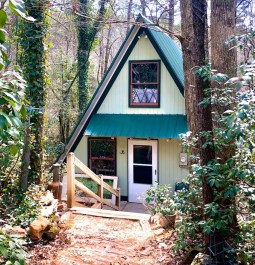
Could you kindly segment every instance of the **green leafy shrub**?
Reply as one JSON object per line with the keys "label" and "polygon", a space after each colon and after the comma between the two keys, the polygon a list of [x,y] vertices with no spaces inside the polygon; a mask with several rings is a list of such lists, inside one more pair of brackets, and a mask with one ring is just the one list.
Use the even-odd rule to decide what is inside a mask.
{"label": "green leafy shrub", "polygon": [[[191,160],[191,173],[187,179],[190,188],[189,191],[180,191],[176,196],[177,207],[184,217],[177,227],[177,233],[178,239],[174,249],[178,250],[188,247],[187,246],[192,238],[192,244],[199,246],[202,244],[202,237],[203,233],[213,235],[220,234],[222,240],[228,239],[231,246],[232,257],[248,261],[254,260],[254,256],[255,246],[253,240],[255,236],[254,223],[255,219],[254,215],[255,205],[255,180],[254,176],[255,168],[255,146],[254,142],[255,120],[255,97],[253,80],[247,72],[244,77],[229,79],[223,88],[208,89],[208,93],[213,95],[204,101],[202,104],[212,103],[228,108],[221,116],[214,116],[214,121],[217,125],[212,132],[201,132],[201,135],[197,135],[188,134],[183,136],[183,142],[189,153],[193,153]],[[234,151],[234,155],[225,160],[221,160],[219,157],[207,163],[207,165],[201,166],[199,156],[196,152],[196,146],[197,139],[202,135],[205,140],[203,148],[209,145],[213,145],[218,154],[225,151],[225,147],[232,147]],[[202,179],[204,175],[213,192],[214,196],[213,202],[203,205],[202,188]],[[225,76],[221,75],[214,79],[223,85]],[[245,85],[241,91],[237,89]],[[239,220],[238,224],[236,221],[237,216]],[[218,75],[213,72],[213,76]],[[241,217],[245,214],[245,218]]]}
{"label": "green leafy shrub", "polygon": [[145,200],[145,206],[153,215],[157,214],[161,214],[164,216],[172,215],[175,214],[176,210],[176,205],[172,197],[172,193],[171,191],[172,187],[169,185],[164,185],[157,183],[157,184],[146,191]]}
{"label": "green leafy shrub", "polygon": [[25,193],[22,199],[17,208],[13,210],[14,223],[19,225],[23,227],[25,227],[29,226],[32,221],[36,219],[39,214],[41,210],[42,206],[40,202],[40,198],[43,192],[42,187],[38,186],[35,186],[31,185]]}
{"label": "green leafy shrub", "polygon": [[26,263],[26,257],[27,253],[23,250],[21,246],[24,242],[20,239],[14,236],[13,237],[9,236],[2,231],[0,229],[0,263],[8,265],[12,264],[19,265],[25,265]]}
{"label": "green leafy shrub", "polygon": [[40,212],[42,207],[40,202],[40,198],[44,190],[39,186],[31,185],[25,193],[23,193],[18,189],[14,187],[8,191],[5,192],[0,200],[0,211],[5,218],[7,218],[9,223],[13,225],[20,225],[21,227],[25,227],[29,226],[32,221],[36,219]]}
{"label": "green leafy shrub", "polygon": [[189,189],[182,189],[177,192],[174,197],[174,200],[179,213],[182,217],[182,221],[177,224],[176,227],[177,239],[173,249],[179,253],[179,250],[184,249],[189,245],[191,247],[202,247],[202,237],[198,235],[201,234],[203,230],[203,225],[199,222],[204,219],[203,212],[202,183],[201,177],[196,170],[189,175],[188,174],[187,179],[184,184],[185,185],[189,184]]}

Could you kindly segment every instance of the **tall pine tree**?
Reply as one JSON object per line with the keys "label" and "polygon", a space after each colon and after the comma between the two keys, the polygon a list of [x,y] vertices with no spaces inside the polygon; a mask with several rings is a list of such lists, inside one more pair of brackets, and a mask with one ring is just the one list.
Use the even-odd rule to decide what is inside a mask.
{"label": "tall pine tree", "polygon": [[[207,35],[207,0],[188,0],[186,1],[181,1],[180,5],[182,24],[182,46],[184,66],[185,86],[185,102],[188,121],[188,129],[194,134],[202,132],[208,132],[212,131],[212,120],[211,105],[209,104],[206,106],[199,104],[206,97],[205,90],[206,88],[210,87],[208,80],[204,80],[203,77],[196,75],[195,71],[199,65],[201,67],[206,64],[206,60],[208,48]],[[200,135],[197,148],[198,148],[202,166],[207,164],[210,161],[215,158],[215,154],[213,146],[203,147],[206,139]],[[202,177],[202,185],[203,201],[204,205],[213,202],[213,192],[207,180],[208,175],[204,174]],[[205,245],[209,246],[209,234],[205,234]]]}

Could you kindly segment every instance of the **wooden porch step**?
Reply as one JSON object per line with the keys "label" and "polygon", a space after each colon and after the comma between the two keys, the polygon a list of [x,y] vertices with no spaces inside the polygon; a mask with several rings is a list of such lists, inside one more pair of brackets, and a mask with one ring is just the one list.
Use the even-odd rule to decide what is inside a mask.
{"label": "wooden porch step", "polygon": [[116,211],[101,209],[88,208],[76,207],[72,207],[70,210],[75,214],[82,214],[86,215],[102,217],[115,218],[125,219],[132,220],[144,220],[149,221],[151,216],[148,214],[137,213],[129,212]]}

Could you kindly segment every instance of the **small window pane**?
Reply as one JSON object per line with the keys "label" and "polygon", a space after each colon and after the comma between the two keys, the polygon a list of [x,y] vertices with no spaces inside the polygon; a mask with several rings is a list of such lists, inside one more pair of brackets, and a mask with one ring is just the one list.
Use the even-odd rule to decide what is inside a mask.
{"label": "small window pane", "polygon": [[110,175],[110,176],[115,174],[115,162],[114,160],[96,159],[92,159],[91,164],[91,170],[98,175],[100,174],[105,175]]}
{"label": "small window pane", "polygon": [[140,64],[133,63],[132,66],[132,83],[149,83],[158,82],[157,77],[158,68],[157,70],[158,63],[146,63]]}
{"label": "small window pane", "polygon": [[152,184],[152,166],[141,166],[135,165],[133,166],[134,178],[134,183],[141,184]]}
{"label": "small window pane", "polygon": [[134,160],[133,162],[137,164],[152,164],[152,146],[146,146],[138,145],[134,145]]}
{"label": "small window pane", "polygon": [[96,139],[92,139],[90,140],[91,144],[91,156],[94,157],[103,157],[114,158],[115,152],[115,142],[111,140],[101,139],[103,140]]}
{"label": "small window pane", "polygon": [[157,85],[134,85],[133,87],[132,94],[133,102],[136,103],[157,103],[158,97],[158,92]]}

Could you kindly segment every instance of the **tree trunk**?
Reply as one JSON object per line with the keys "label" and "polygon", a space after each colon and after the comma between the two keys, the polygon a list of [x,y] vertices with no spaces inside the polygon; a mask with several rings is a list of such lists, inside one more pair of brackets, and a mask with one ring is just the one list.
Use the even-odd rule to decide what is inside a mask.
{"label": "tree trunk", "polygon": [[112,35],[112,25],[110,24],[108,29],[107,36],[106,44],[105,49],[104,67],[104,69],[103,76],[108,68],[109,59],[110,53],[110,49],[111,47],[110,42]]}
{"label": "tree trunk", "polygon": [[[30,157],[29,182],[39,184],[41,181],[42,176],[43,154],[43,139],[44,117],[43,112],[46,100],[46,61],[45,42],[48,26],[46,19],[46,14],[48,5],[46,0],[26,0],[25,3],[28,14],[37,20],[31,24],[31,22],[21,21],[19,25],[20,29],[20,36],[19,40],[22,51],[19,59],[27,85],[25,93],[27,99],[32,107],[30,120],[31,124],[31,142],[26,144],[33,147],[24,146],[25,153],[27,148],[30,148]],[[26,174],[27,168],[23,168],[23,172],[21,172],[21,176]]]}
{"label": "tree trunk", "polygon": [[24,145],[22,157],[21,173],[20,182],[20,187],[22,190],[26,190],[28,186],[29,164],[30,166],[30,150],[29,146],[31,139],[30,135],[31,129],[30,131],[30,126],[29,124],[26,128],[26,133],[24,143]]}
{"label": "tree trunk", "polygon": [[81,115],[85,109],[89,101],[89,86],[88,82],[89,66],[89,57],[96,35],[100,28],[104,13],[106,0],[101,0],[99,9],[98,16],[94,24],[89,17],[89,6],[90,0],[80,0],[80,4],[79,11],[82,15],[77,17],[78,39],[77,55],[78,61],[78,80],[79,102],[79,111]]}
{"label": "tree trunk", "polygon": [[70,133],[70,120],[68,119],[68,115],[65,114],[68,112],[70,112],[70,107],[66,105],[69,103],[65,101],[65,99],[62,101],[66,103],[62,105],[67,107],[61,107],[60,111],[59,112],[59,120],[60,136],[60,140],[62,143],[66,143],[67,141],[67,139]]}
{"label": "tree trunk", "polygon": [[216,69],[220,73],[228,74],[229,78],[236,76],[237,70],[236,72],[237,62],[237,56],[236,49],[230,49],[231,47],[230,45],[226,45],[225,42],[235,35],[236,31],[236,0],[213,0],[211,3],[211,29],[210,27],[211,35],[211,57],[212,69]]}
{"label": "tree trunk", "polygon": [[101,35],[101,37],[99,45],[99,60],[97,74],[97,83],[99,84],[102,78],[104,71],[104,59],[103,61],[104,55],[104,46],[103,42],[104,36],[104,30]]}
{"label": "tree trunk", "polygon": [[[237,53],[236,49],[230,49],[232,46],[225,43],[236,34],[236,0],[225,0],[227,1],[214,0],[211,4],[211,60],[212,68],[223,74],[227,74],[229,78],[236,76],[237,72]],[[220,116],[227,108],[222,106],[216,105],[214,111]],[[220,85],[216,84],[214,85],[217,87]],[[219,87],[223,89],[223,86]]]}
{"label": "tree trunk", "polygon": [[[195,72],[196,68],[206,64],[207,44],[207,7],[206,0],[187,0],[185,1],[180,1],[180,5],[182,24],[182,46],[184,67],[185,83],[185,102],[188,121],[188,129],[194,134],[204,131],[208,132],[212,130],[212,118],[210,105],[205,106],[199,104],[205,97],[204,89],[210,87],[208,81],[204,81],[202,77],[196,75]],[[206,165],[210,160],[214,159],[215,156],[213,147],[202,148],[205,141],[200,135],[198,143],[198,148],[201,161],[201,165]],[[207,182],[207,176],[204,174],[202,181],[203,203],[205,205],[213,201],[213,195],[211,187]],[[205,245],[209,246],[209,235],[205,234]]]}
{"label": "tree trunk", "polygon": [[[219,0],[215,0],[211,2],[211,60],[212,68],[223,74],[227,74],[229,78],[233,77],[237,75],[237,53],[236,49],[229,49],[232,47],[226,43],[231,37],[235,36],[236,30],[236,8],[237,0],[227,0],[223,1]],[[232,158],[235,154],[235,141],[233,141],[228,143],[228,145],[222,147],[221,151],[216,153],[216,156],[220,158],[220,162],[223,164],[230,158]],[[227,109],[232,108],[232,106],[221,106],[217,104],[213,106],[216,117],[215,118],[214,127],[219,127],[220,125],[216,122],[220,117]],[[222,198],[219,204],[224,208],[230,208],[235,207],[235,199],[230,200]],[[233,235],[233,231],[238,231],[239,229],[237,218],[235,215],[231,226]],[[216,87],[224,90],[224,85],[218,84],[212,84],[212,87]],[[220,92],[219,90],[218,97],[220,97]]]}
{"label": "tree trunk", "polygon": [[140,0],[142,13],[143,16],[146,16],[146,0]]}
{"label": "tree trunk", "polygon": [[[237,72],[237,53],[236,49],[231,49],[230,50],[231,46],[226,44],[229,39],[235,35],[236,29],[236,0],[227,0],[223,1],[219,0],[214,0],[211,4],[211,62],[212,68],[223,74],[227,74],[229,78],[236,76]],[[235,142],[229,144],[226,148],[219,153],[217,155],[223,163],[229,158],[233,156],[235,151]],[[222,106],[217,104],[213,106],[215,115],[216,115],[215,120],[218,120],[225,111],[232,106]],[[217,83],[212,85],[212,87],[216,87],[224,90],[224,86]],[[219,125],[215,121],[214,126],[218,127]],[[219,91],[218,96],[222,93]]]}
{"label": "tree trunk", "polygon": [[168,16],[168,27],[170,34],[171,37],[172,35],[173,30],[174,32],[174,1],[176,0],[169,0],[169,4],[168,9],[169,7]]}
{"label": "tree trunk", "polygon": [[90,51],[89,49],[90,37],[90,30],[91,25],[89,24],[87,16],[88,16],[88,9],[89,9],[88,5],[89,1],[87,0],[80,0],[79,7],[79,12],[84,16],[78,16],[77,20],[78,26],[77,24],[78,31],[77,29],[78,39],[77,55],[78,71],[78,80],[79,102],[79,112],[82,113],[88,104],[89,96],[88,76],[89,64],[88,59]]}
{"label": "tree trunk", "polygon": [[128,5],[127,20],[127,30],[126,35],[127,35],[130,29],[131,14],[133,4],[133,0],[129,0]]}

